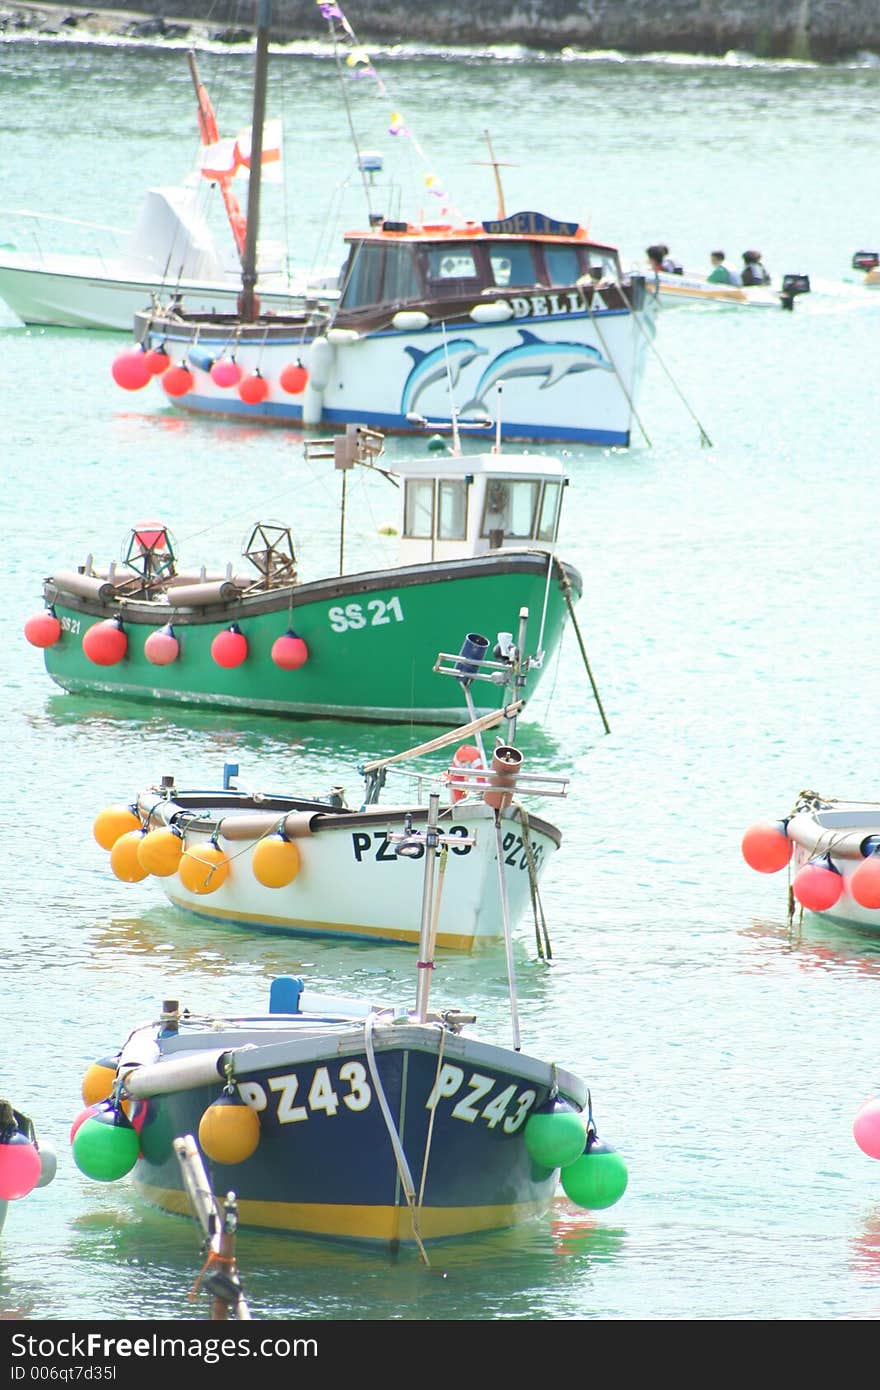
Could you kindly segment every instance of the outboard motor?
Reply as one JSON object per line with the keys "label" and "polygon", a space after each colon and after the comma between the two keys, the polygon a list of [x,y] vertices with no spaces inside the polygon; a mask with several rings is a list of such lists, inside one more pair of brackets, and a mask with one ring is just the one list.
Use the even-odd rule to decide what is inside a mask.
{"label": "outboard motor", "polygon": [[853,254],[851,265],[853,269],[867,272],[876,268],[880,263],[880,253],[873,251],[860,250]]}
{"label": "outboard motor", "polygon": [[800,273],[784,274],[782,282],[782,288],[780,296],[783,309],[793,310],[793,303],[796,296],[810,292],[810,280],[807,274]]}

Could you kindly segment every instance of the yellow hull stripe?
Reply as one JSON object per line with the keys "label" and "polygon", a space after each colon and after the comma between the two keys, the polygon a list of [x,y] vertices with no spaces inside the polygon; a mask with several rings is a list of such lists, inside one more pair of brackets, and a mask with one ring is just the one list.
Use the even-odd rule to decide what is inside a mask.
{"label": "yellow hull stripe", "polygon": [[[237,1202],[239,1219],[245,1225],[267,1229],[341,1238],[381,1241],[410,1241],[414,1239],[412,1217],[408,1206],[270,1202],[239,1198]],[[419,1234],[422,1239],[435,1239],[513,1227],[544,1213],[550,1204],[549,1199],[536,1202],[467,1207],[422,1207],[419,1213]],[[137,1182],[137,1188],[144,1199],[166,1210],[180,1214],[192,1214],[186,1193]]]}
{"label": "yellow hull stripe", "polygon": [[[263,914],[256,915],[213,907],[204,911],[190,901],[168,895],[175,906],[204,918],[225,920],[240,923],[302,929],[316,936],[356,936],[418,945],[420,931],[385,927],[370,927],[357,924],[316,922],[309,919],[301,919]],[[472,935],[442,932],[437,935],[437,945],[448,949],[471,950],[476,941]],[[481,937],[480,942],[491,939]]]}

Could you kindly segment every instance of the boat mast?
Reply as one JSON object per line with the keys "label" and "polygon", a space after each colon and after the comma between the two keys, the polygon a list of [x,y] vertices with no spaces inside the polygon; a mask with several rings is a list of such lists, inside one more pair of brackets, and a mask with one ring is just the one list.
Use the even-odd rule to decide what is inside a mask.
{"label": "boat mast", "polygon": [[253,110],[251,132],[251,148],[245,245],[242,257],[242,290],[239,300],[239,316],[244,323],[254,322],[259,313],[255,290],[257,278],[257,251],[264,121],[266,102],[269,35],[272,13],[271,0],[257,0],[257,23]]}

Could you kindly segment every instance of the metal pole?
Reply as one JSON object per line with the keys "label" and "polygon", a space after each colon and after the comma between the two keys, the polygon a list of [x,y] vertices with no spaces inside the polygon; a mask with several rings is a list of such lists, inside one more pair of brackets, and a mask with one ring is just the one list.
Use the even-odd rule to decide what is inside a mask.
{"label": "metal pole", "polygon": [[509,912],[504,869],[504,859],[500,811],[495,812],[496,852],[499,880],[499,894],[502,917],[508,980],[514,1050],[519,1052],[521,1045],[516,984],[513,959]]}
{"label": "metal pole", "polygon": [[428,816],[424,842],[425,848],[425,863],[422,906],[417,966],[416,1021],[422,1023],[426,1022],[430,987],[430,972],[433,968],[430,947],[435,859],[438,840],[438,825],[439,791],[430,791],[428,799]]}
{"label": "metal pole", "polygon": [[[476,716],[469,681],[461,681],[462,685],[471,723],[476,722]],[[488,767],[481,731],[477,728],[474,733],[475,741],[479,750],[482,762],[484,766]]]}
{"label": "metal pole", "polygon": [[263,130],[266,102],[269,35],[272,13],[271,0],[258,0],[255,72],[247,214],[245,246],[242,261],[242,291],[240,301],[240,317],[243,323],[252,323],[258,316],[255,289],[257,278],[257,251],[262,168]]}
{"label": "metal pole", "polygon": [[[525,678],[523,674],[523,666],[527,627],[529,612],[528,608],[522,607],[519,614],[519,627],[517,643],[517,656],[514,677],[514,689],[517,693],[525,683]],[[507,722],[507,741],[512,744],[515,740],[517,719],[515,713]]]}

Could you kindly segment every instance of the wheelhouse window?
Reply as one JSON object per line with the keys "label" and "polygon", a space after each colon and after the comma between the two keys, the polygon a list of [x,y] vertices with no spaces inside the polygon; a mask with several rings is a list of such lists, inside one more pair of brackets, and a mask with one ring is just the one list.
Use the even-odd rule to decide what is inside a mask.
{"label": "wheelhouse window", "polygon": [[512,242],[511,243],[491,244],[489,250],[489,260],[493,284],[500,287],[515,286],[534,286],[538,281],[532,245]]}
{"label": "wheelhouse window", "polygon": [[440,480],[436,482],[432,479],[409,479],[405,481],[404,504],[404,535],[412,539],[432,539],[435,535],[438,540],[463,540],[466,536],[468,486],[464,480]]}
{"label": "wheelhouse window", "polygon": [[426,251],[427,277],[435,293],[444,291],[461,293],[470,290],[476,291],[479,287],[479,275],[473,248],[464,244],[453,244],[437,247],[431,247]]}
{"label": "wheelhouse window", "polygon": [[423,480],[409,479],[405,483],[404,512],[404,533],[406,537],[417,539],[431,539],[433,532],[434,506],[434,481],[430,479]]}
{"label": "wheelhouse window", "polygon": [[509,480],[493,479],[488,483],[486,495],[481,533],[482,537],[491,537],[493,532],[501,531],[506,538],[534,538],[535,523],[541,484],[536,480]]}
{"label": "wheelhouse window", "polygon": [[553,542],[555,535],[558,511],[560,500],[561,487],[559,483],[546,483],[544,487],[541,502],[537,532],[537,539],[546,542]]}
{"label": "wheelhouse window", "polygon": [[350,309],[381,302],[383,248],[378,245],[371,245],[362,243],[353,248],[348,265],[340,304],[341,308]]}
{"label": "wheelhouse window", "polygon": [[385,302],[398,303],[422,298],[423,294],[421,279],[412,246],[406,244],[388,245],[384,250],[385,259],[382,286],[382,297]]}
{"label": "wheelhouse window", "polygon": [[463,540],[466,536],[467,512],[467,484],[462,480],[439,480],[438,485],[438,539],[455,540]]}
{"label": "wheelhouse window", "polygon": [[584,266],[581,262],[577,248],[571,247],[544,245],[544,258],[549,284],[553,286],[573,286],[583,272]]}

